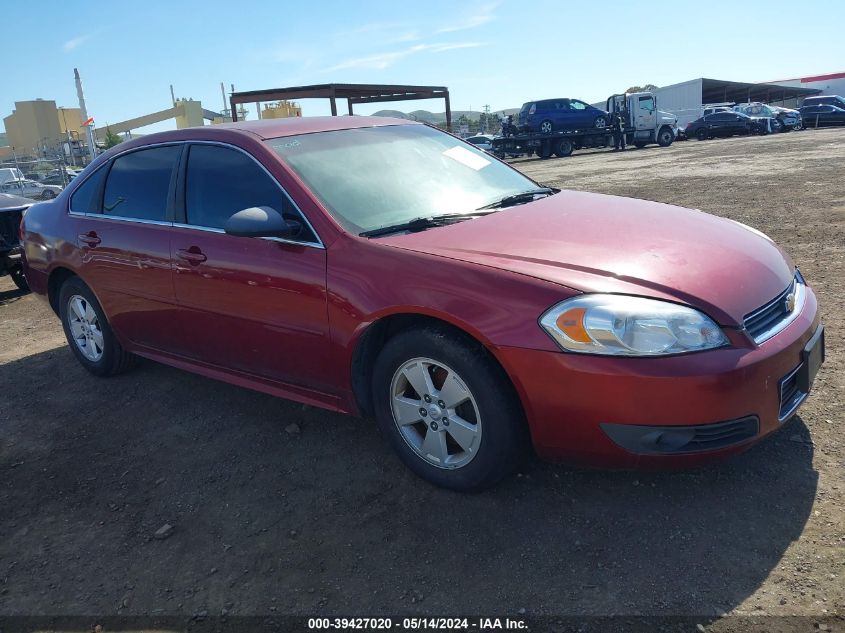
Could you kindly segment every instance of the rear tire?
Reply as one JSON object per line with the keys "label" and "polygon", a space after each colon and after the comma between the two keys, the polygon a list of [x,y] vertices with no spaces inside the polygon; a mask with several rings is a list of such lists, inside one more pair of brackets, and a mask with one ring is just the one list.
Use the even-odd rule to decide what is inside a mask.
{"label": "rear tire", "polygon": [[59,312],[65,334],[69,345],[77,359],[84,368],[96,376],[104,377],[118,374],[128,370],[134,363],[135,357],[124,350],[117,340],[96,297],[87,285],[77,277],[71,277],[64,282],[59,292]]}
{"label": "rear tire", "polygon": [[709,135],[706,129],[702,128],[696,132],[696,137],[699,141],[703,141],[707,140]]}
{"label": "rear tire", "polygon": [[514,471],[527,452],[528,435],[521,407],[511,384],[502,370],[478,343],[441,326],[432,326],[403,332],[388,340],[376,361],[373,373],[372,392],[375,416],[382,432],[405,465],[420,477],[438,486],[460,491],[477,491],[488,487]]}
{"label": "rear tire", "polygon": [[606,127],[607,123],[607,122],[604,116],[600,116],[595,119],[594,123],[594,127],[597,129],[602,129]]}
{"label": "rear tire", "polygon": [[554,152],[556,156],[561,157],[567,157],[571,155],[573,151],[574,147],[572,141],[566,138],[561,138],[556,145]]}
{"label": "rear tire", "polygon": [[540,124],[538,128],[540,134],[551,134],[554,130],[554,126],[552,120],[543,120]]}

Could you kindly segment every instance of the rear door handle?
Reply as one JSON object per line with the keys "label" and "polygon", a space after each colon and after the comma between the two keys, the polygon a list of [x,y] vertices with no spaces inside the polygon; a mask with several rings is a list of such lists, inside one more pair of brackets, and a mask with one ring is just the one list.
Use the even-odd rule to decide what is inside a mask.
{"label": "rear door handle", "polygon": [[188,249],[177,249],[177,256],[193,265],[197,265],[207,260],[207,256],[201,252],[200,248],[193,246]]}
{"label": "rear door handle", "polygon": [[78,240],[83,243],[91,247],[95,247],[101,243],[101,239],[97,235],[95,231],[90,231],[87,233],[78,235]]}

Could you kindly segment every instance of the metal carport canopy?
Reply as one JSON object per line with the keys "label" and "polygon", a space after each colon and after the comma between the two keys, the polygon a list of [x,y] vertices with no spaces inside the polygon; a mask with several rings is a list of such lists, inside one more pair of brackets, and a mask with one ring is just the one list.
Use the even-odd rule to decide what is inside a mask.
{"label": "metal carport canopy", "polygon": [[237,121],[236,104],[255,103],[271,101],[312,98],[329,98],[332,116],[337,116],[336,99],[347,99],[348,114],[353,115],[353,104],[443,98],[445,102],[447,129],[451,131],[451,113],[448,87],[436,86],[392,85],[372,84],[318,84],[312,85],[260,90],[232,92],[230,98],[233,121]]}
{"label": "metal carport canopy", "polygon": [[790,99],[820,94],[820,90],[814,89],[783,86],[777,84],[736,82],[702,78],[702,104],[730,102],[740,103],[745,102],[755,102],[772,103],[776,101],[783,102]]}

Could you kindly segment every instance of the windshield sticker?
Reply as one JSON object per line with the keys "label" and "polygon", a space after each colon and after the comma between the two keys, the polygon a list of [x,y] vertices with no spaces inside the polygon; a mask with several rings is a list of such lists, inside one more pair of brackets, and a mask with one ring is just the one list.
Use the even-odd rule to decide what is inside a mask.
{"label": "windshield sticker", "polygon": [[490,161],[461,146],[455,146],[445,151],[442,154],[476,171],[478,171],[491,164]]}

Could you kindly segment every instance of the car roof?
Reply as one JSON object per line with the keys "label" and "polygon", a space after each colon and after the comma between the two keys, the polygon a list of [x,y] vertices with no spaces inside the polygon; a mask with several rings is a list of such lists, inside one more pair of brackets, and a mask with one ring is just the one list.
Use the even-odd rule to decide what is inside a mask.
{"label": "car roof", "polygon": [[420,125],[416,122],[397,118],[366,116],[321,116],[317,117],[296,117],[227,123],[156,133],[142,137],[143,143],[195,139],[201,136],[211,139],[223,136],[228,136],[232,133],[248,134],[263,140],[310,133],[369,127],[377,127],[395,125]]}

